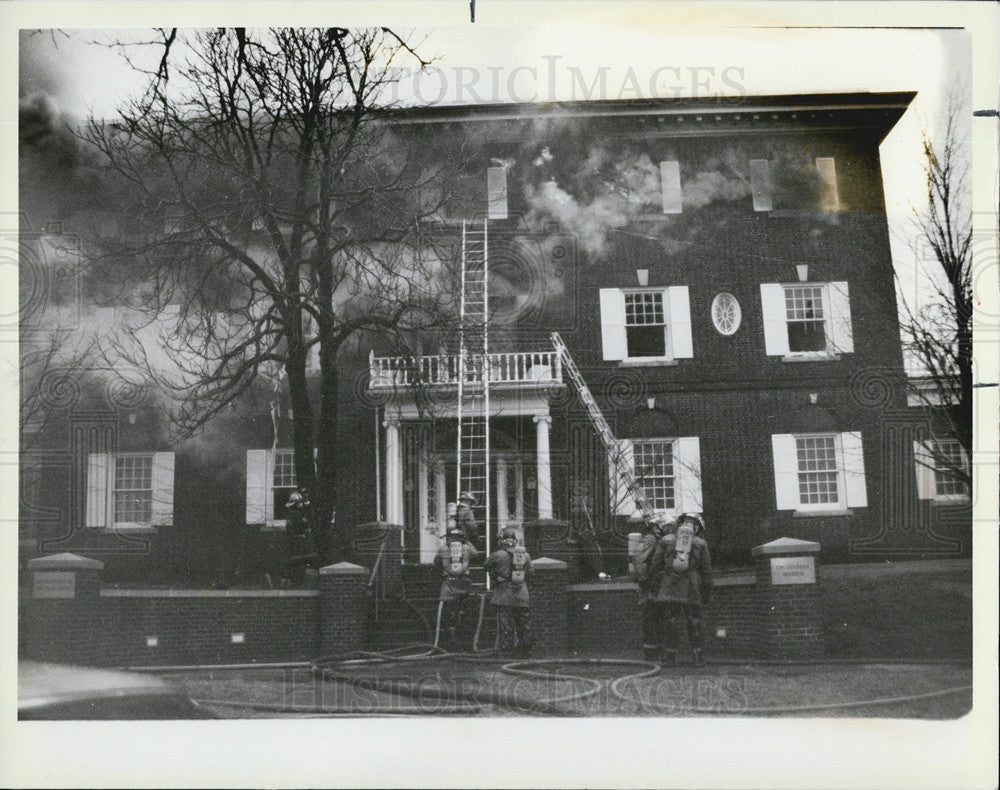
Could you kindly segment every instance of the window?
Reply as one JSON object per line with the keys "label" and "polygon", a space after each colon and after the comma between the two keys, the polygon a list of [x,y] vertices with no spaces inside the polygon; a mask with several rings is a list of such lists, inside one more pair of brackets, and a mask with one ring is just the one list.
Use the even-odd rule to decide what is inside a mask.
{"label": "window", "polygon": [[603,354],[605,360],[631,361],[659,363],[693,356],[690,314],[687,285],[665,288],[623,289],[600,289]]}
{"label": "window", "polygon": [[790,353],[822,352],[826,350],[826,336],[822,287],[813,285],[807,286],[792,286],[784,288],[788,342]]}
{"label": "window", "polygon": [[711,312],[713,323],[717,331],[724,336],[732,336],[738,329],[741,322],[741,310],[738,300],[731,293],[723,292],[716,295],[711,306]]}
{"label": "window", "polygon": [[831,157],[822,157],[815,160],[817,170],[819,174],[821,187],[819,204],[822,211],[836,211],[840,208],[835,165],[835,160]]}
{"label": "window", "polygon": [[969,473],[968,455],[958,441],[953,439],[939,439],[914,443],[918,498],[939,502],[967,502],[969,498],[969,491],[966,479]]}
{"label": "window", "polygon": [[134,523],[139,524],[152,523],[152,455],[120,455],[115,458],[114,502],[113,509],[115,523]]}
{"label": "window", "polygon": [[[634,491],[639,490],[650,506],[656,510],[676,515],[682,512],[702,512],[700,460],[700,444],[698,436],[672,438],[640,438],[618,440],[617,450],[609,460],[611,503],[613,513],[630,516],[640,510]],[[629,472],[635,479],[630,486]]]}
{"label": "window", "polygon": [[627,349],[627,357],[632,358],[653,357],[657,358],[666,357],[666,323],[662,291],[646,291],[625,294],[625,318]]}
{"label": "window", "polygon": [[289,449],[274,450],[274,458],[272,478],[272,511],[271,518],[276,519],[286,519],[285,507],[291,494],[296,488],[296,482],[294,462],[294,451]]}
{"label": "window", "polygon": [[633,446],[635,472],[645,498],[655,509],[662,510],[674,509],[675,499],[674,474],[672,448],[672,441],[660,441],[634,441]]}
{"label": "window", "polygon": [[850,310],[848,282],[840,281],[827,283],[804,283],[789,285],[766,283],[760,285],[766,353],[792,359],[833,358],[842,353],[850,353],[854,351]]}
{"label": "window", "polygon": [[679,165],[678,161],[662,161],[660,165],[662,208],[663,214],[677,214],[682,213],[682,196]]}
{"label": "window", "polygon": [[489,219],[506,219],[508,215],[507,184],[507,169],[503,166],[487,168],[487,206]]}
{"label": "window", "polygon": [[840,498],[838,483],[839,475],[835,442],[835,436],[816,436],[796,437],[799,491],[799,502],[804,505],[837,504]]}
{"label": "window", "polygon": [[118,454],[96,453],[88,455],[85,523],[87,527],[125,529],[173,525],[174,452],[153,452],[149,453],[124,453]]}
{"label": "window", "polygon": [[294,450],[286,448],[281,448],[274,450],[247,450],[246,512],[246,524],[252,524],[279,527],[285,526],[287,521],[287,512],[285,508],[289,497],[297,486],[294,464]]}
{"label": "window", "polygon": [[771,211],[773,207],[773,201],[769,161],[764,159],[756,159],[749,162],[753,207],[755,211]]}
{"label": "window", "polygon": [[772,443],[777,509],[807,513],[843,511],[853,507],[867,507],[867,497],[862,442],[860,431],[823,434],[772,434]]}

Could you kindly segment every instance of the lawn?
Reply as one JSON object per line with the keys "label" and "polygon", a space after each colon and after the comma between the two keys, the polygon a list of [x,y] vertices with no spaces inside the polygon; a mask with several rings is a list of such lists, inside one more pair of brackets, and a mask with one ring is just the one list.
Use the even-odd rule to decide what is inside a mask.
{"label": "lawn", "polygon": [[826,655],[831,658],[889,659],[972,659],[972,560],[940,560],[934,561],[827,566],[822,569],[822,599]]}

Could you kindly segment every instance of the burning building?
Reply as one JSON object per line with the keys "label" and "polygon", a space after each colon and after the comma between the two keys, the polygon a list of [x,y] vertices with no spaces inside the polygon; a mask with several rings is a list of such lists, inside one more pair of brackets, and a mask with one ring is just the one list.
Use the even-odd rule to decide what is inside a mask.
{"label": "burning building", "polygon": [[[484,540],[501,525],[521,528],[550,555],[591,547],[591,570],[622,571],[625,536],[641,500],[656,511],[703,513],[710,545],[725,565],[745,565],[752,546],[783,536],[819,542],[827,561],[953,555],[969,551],[968,493],[918,465],[913,448],[926,439],[926,426],[908,409],[878,145],[908,107],[912,93],[863,93],[706,100],[654,100],[419,108],[388,114],[384,122],[424,147],[427,162],[471,150],[458,187],[423,224],[446,273],[439,287],[453,288],[461,321],[425,325],[402,339],[368,334],[344,354],[337,448],[336,530],[380,520],[401,526],[400,547],[406,565],[430,564],[458,491],[473,493]],[[22,525],[35,531],[38,551],[71,550],[139,561],[138,572],[236,582],[239,574],[265,568],[287,525],[287,499],[297,485],[286,401],[276,371],[273,389],[249,390],[237,408],[214,419],[199,437],[172,448],[141,397],[101,416],[93,409],[65,413],[71,449],[22,506]],[[618,444],[610,457],[586,402],[552,340],[557,331]]]}

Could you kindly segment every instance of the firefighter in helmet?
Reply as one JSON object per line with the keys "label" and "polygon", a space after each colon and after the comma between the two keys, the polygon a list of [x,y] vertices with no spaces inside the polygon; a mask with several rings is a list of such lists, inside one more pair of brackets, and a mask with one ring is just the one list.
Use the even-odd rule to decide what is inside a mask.
{"label": "firefighter in helmet", "polygon": [[527,582],[531,572],[531,560],[525,548],[517,544],[517,532],[510,528],[503,528],[499,535],[500,547],[489,555],[484,566],[493,581],[491,604],[496,607],[501,655],[526,657],[531,654],[533,639]]}
{"label": "firefighter in helmet", "polygon": [[480,546],[479,541],[478,526],[472,509],[477,503],[476,497],[472,493],[465,492],[458,497],[458,501],[456,517],[458,528],[464,533],[465,539],[468,543],[477,548]]}
{"label": "firefighter in helmet", "polygon": [[661,648],[661,629],[660,625],[662,606],[656,599],[659,590],[660,572],[654,573],[652,567],[653,556],[663,535],[672,533],[677,525],[666,515],[658,514],[647,520],[645,533],[630,547],[629,558],[629,574],[638,587],[641,611],[643,655],[646,660],[658,662],[662,661]]}
{"label": "firefighter in helmet", "polygon": [[653,556],[651,571],[661,577],[655,598],[661,608],[660,614],[665,664],[671,665],[676,663],[679,640],[677,620],[683,617],[696,666],[703,666],[705,638],[701,617],[701,606],[710,602],[712,590],[712,570],[708,545],[702,536],[704,525],[700,515],[685,513],[678,518],[676,533],[662,535]]}
{"label": "firefighter in helmet", "polygon": [[442,572],[442,582],[439,595],[441,606],[441,625],[444,629],[444,646],[451,651],[459,649],[459,636],[471,590],[469,567],[471,561],[479,552],[467,541],[463,532],[454,526],[449,528],[435,557],[434,564]]}

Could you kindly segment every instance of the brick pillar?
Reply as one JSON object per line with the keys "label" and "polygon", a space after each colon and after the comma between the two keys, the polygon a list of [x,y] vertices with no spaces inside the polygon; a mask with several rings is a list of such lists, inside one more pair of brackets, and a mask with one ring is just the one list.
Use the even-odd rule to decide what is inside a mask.
{"label": "brick pillar", "polygon": [[565,562],[543,557],[532,561],[532,575],[530,583],[530,598],[534,639],[534,650],[537,655],[565,655],[568,650],[567,566]]}
{"label": "brick pillar", "polygon": [[787,538],[779,539],[753,548],[757,599],[758,645],[756,652],[758,657],[776,659],[798,659],[823,657],[824,652],[819,577],[819,563],[820,543]]}
{"label": "brick pillar", "polygon": [[64,553],[36,558],[27,562],[31,581],[30,595],[21,629],[26,657],[41,660],[81,664],[102,663],[103,630],[99,627],[100,615],[100,576],[105,563],[70,553]]}
{"label": "brick pillar", "polygon": [[320,568],[320,646],[323,655],[339,655],[362,649],[367,646],[367,629],[368,606],[367,584],[369,572],[363,567],[346,562],[342,562]]}

